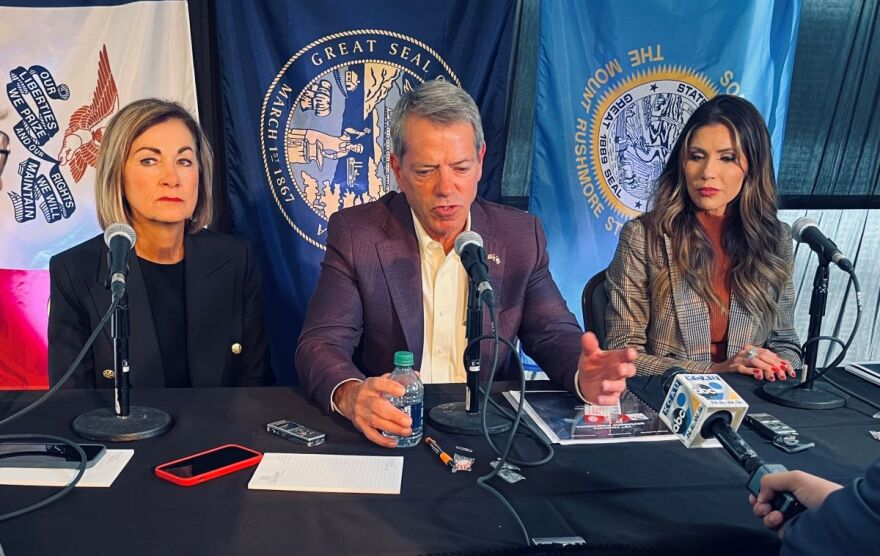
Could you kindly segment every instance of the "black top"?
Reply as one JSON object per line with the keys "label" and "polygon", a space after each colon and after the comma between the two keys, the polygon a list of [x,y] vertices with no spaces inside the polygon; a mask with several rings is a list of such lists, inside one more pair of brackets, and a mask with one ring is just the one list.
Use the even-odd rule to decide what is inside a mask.
{"label": "black top", "polygon": [[[179,289],[185,318],[177,321],[186,331],[178,336],[185,345],[178,353],[194,355],[191,359],[180,357],[175,358],[187,364],[189,380],[193,387],[242,386],[264,385],[272,380],[260,298],[260,276],[253,251],[245,239],[205,230],[184,236],[183,288]],[[49,382],[55,384],[69,367],[111,303],[108,279],[108,251],[101,235],[97,236],[50,259],[51,301],[48,330]],[[131,362],[131,384],[136,388],[160,388],[166,385],[164,346],[160,345],[159,333],[164,327],[154,320],[155,313],[164,319],[166,303],[153,308],[151,298],[161,303],[163,295],[148,292],[140,259],[132,254],[129,258],[129,273],[126,283],[130,315],[129,357]],[[114,350],[107,326],[96,340],[68,381],[66,387],[113,387]]]}
{"label": "black top", "polygon": [[147,291],[164,371],[166,387],[187,387],[191,385],[187,361],[186,314],[184,271],[184,261],[172,264],[160,264],[138,257]]}

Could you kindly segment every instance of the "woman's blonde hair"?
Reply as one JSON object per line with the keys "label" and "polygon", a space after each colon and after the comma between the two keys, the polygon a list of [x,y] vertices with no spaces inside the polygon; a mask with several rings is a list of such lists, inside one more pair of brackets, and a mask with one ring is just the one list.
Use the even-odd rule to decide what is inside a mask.
{"label": "woman's blonde hair", "polygon": [[134,141],[149,128],[169,120],[176,119],[184,123],[193,135],[199,172],[198,199],[192,216],[187,226],[187,232],[194,233],[209,226],[213,220],[212,186],[213,172],[213,156],[211,148],[201,128],[185,108],[174,102],[151,98],[132,102],[115,114],[104,131],[96,167],[96,207],[100,225],[103,229],[115,222],[131,223],[130,207],[124,196],[123,182],[125,164]]}
{"label": "woman's blonde hair", "polygon": [[[783,225],[777,218],[777,191],[773,168],[770,137],[762,116],[752,104],[741,98],[728,95],[718,95],[698,108],[684,126],[672,150],[652,195],[651,210],[642,217],[650,238],[648,256],[656,264],[665,266],[662,236],[668,236],[674,248],[673,256],[686,282],[708,303],[723,309],[720,298],[712,286],[711,273],[714,266],[714,253],[708,237],[697,220],[696,211],[688,193],[684,170],[689,142],[694,132],[705,125],[723,124],[733,135],[739,165],[744,158],[747,166],[740,194],[728,204],[722,235],[722,244],[731,262],[729,273],[731,292],[750,314],[775,316],[779,313],[776,298],[793,271],[783,257],[783,241],[788,241]],[[659,300],[667,299],[671,287],[668,274],[661,272],[652,287],[652,295]]]}

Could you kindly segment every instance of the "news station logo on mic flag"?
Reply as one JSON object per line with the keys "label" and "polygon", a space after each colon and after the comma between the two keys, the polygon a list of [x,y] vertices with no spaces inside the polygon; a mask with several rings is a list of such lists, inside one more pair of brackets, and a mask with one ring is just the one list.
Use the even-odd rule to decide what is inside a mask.
{"label": "news station logo on mic flag", "polygon": [[157,97],[176,100],[195,113],[197,107],[186,1],[129,2],[106,0],[99,7],[88,1],[64,1],[64,7],[48,7],[59,2],[12,1],[0,9],[0,114],[7,113],[0,123],[0,129],[10,137],[9,158],[3,172],[0,196],[0,388],[44,388],[47,384],[47,305],[49,294],[48,262],[51,256],[100,233],[94,202],[94,170],[105,127],[117,109],[138,98]]}
{"label": "news station logo on mic flag", "polygon": [[645,211],[652,189],[686,120],[700,104],[720,93],[742,96],[755,104],[766,120],[772,136],[776,169],[780,161],[801,2],[764,0],[682,2],[671,0],[594,1],[588,2],[542,2],[534,151],[529,211],[541,217],[547,234],[552,273],[569,305],[578,316],[582,289],[589,278],[607,266],[612,258],[623,223]]}
{"label": "news station logo on mic flag", "polygon": [[400,96],[427,80],[444,79],[462,87],[473,96],[481,110],[487,146],[479,195],[499,201],[505,139],[508,78],[513,36],[514,0],[432,2],[385,0],[362,3],[337,0],[324,2],[273,0],[254,4],[219,2],[217,12],[223,84],[229,198],[235,232],[252,240],[263,263],[263,294],[273,367],[282,383],[296,383],[293,363],[296,344],[309,299],[315,287],[324,253],[329,216],[340,209],[372,201],[397,188],[390,165],[391,144],[389,118]]}

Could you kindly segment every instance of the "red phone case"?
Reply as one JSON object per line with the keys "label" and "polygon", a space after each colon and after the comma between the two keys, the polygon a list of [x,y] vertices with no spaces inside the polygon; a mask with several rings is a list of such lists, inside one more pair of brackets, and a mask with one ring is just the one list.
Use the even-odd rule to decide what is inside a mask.
{"label": "red phone case", "polygon": [[[179,458],[175,460],[158,465],[155,469],[155,474],[161,478],[182,486],[192,486],[220,476],[224,475],[249,467],[253,466],[259,463],[263,454],[249,448],[235,444],[227,444],[209,450]],[[230,447],[234,447],[252,453],[252,457],[191,477],[180,477],[165,471],[165,467],[173,466],[185,460],[192,459]]]}

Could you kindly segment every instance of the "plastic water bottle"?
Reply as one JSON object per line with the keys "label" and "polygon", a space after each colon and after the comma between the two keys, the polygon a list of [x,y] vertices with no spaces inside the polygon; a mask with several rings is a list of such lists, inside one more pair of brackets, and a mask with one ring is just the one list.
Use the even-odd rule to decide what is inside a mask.
{"label": "plastic water bottle", "polygon": [[412,434],[406,437],[390,434],[383,431],[384,436],[397,439],[397,448],[414,446],[420,443],[423,433],[423,409],[424,387],[418,375],[414,372],[413,367],[414,358],[412,353],[407,351],[397,351],[394,356],[394,363],[395,367],[389,378],[396,381],[404,386],[406,390],[402,397],[387,396],[388,400],[396,407],[409,415],[412,420]]}

